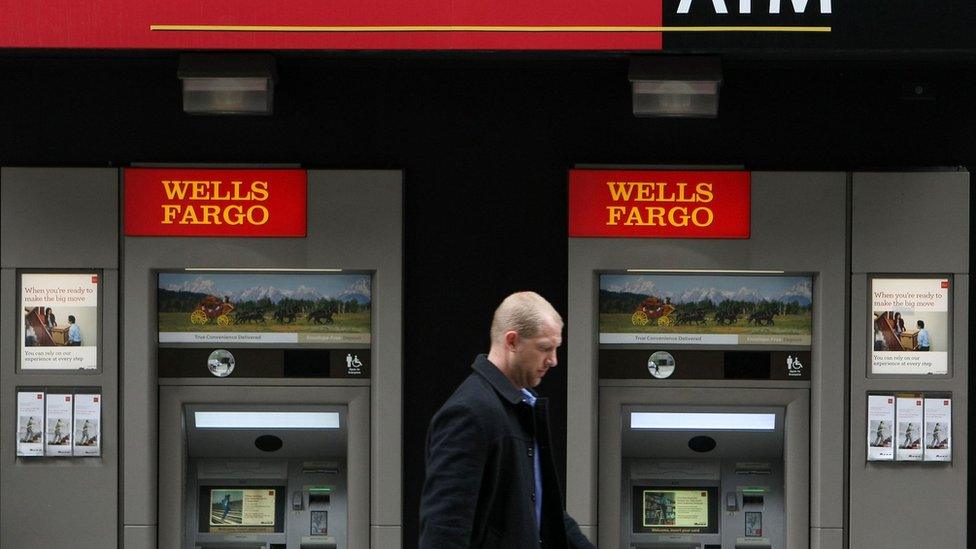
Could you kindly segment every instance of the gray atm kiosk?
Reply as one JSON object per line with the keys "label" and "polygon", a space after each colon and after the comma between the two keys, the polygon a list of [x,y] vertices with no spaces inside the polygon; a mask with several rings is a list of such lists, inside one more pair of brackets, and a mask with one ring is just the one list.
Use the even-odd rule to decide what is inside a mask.
{"label": "gray atm kiosk", "polygon": [[[183,442],[160,448],[160,475],[171,480],[160,484],[160,546],[193,549],[341,549],[362,545],[368,526],[368,390],[359,387],[229,387],[165,386],[160,391],[160,439]],[[349,404],[322,404],[345,401]]]}
{"label": "gray atm kiosk", "polygon": [[769,548],[785,546],[784,409],[780,407],[670,407],[626,406],[622,415],[621,539],[626,541],[621,545],[642,549],[667,549]]}
{"label": "gray atm kiosk", "polygon": [[[332,549],[348,546],[348,473],[347,449],[349,426],[348,406],[293,405],[240,405],[184,404],[182,408],[182,426],[186,439],[183,463],[185,474],[182,493],[184,547],[196,549],[221,548],[275,549],[288,547]],[[171,412],[176,412],[177,400],[168,394],[164,402]]]}

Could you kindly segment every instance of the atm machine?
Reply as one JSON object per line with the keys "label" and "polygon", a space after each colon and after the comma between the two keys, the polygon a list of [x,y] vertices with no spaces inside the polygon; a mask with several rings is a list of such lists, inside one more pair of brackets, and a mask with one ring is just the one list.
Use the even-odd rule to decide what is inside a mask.
{"label": "atm machine", "polygon": [[[252,387],[212,387],[167,386],[160,389],[160,439],[179,443],[160,449],[160,474],[174,481],[160,485],[160,546],[193,549],[338,549],[363,545],[367,532],[368,455],[367,424],[368,393],[362,387],[263,387],[258,392]],[[320,404],[329,402],[348,401],[343,405]],[[258,393],[262,402],[255,402],[254,394]]]}
{"label": "atm machine", "polygon": [[777,407],[681,407],[626,406],[622,415],[621,482],[621,545],[641,549],[670,549],[769,548],[785,546],[784,409]]}

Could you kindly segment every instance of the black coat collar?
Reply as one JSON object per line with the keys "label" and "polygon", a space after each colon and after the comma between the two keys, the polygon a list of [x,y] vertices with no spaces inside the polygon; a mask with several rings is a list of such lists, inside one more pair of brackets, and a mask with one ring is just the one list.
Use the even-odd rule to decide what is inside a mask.
{"label": "black coat collar", "polygon": [[[481,354],[476,357],[472,367],[478,374],[485,378],[488,382],[503,399],[512,404],[518,404],[524,401],[525,397],[521,390],[515,387],[512,383],[501,371],[497,366],[490,361],[485,354]],[[530,389],[529,390],[535,396],[537,396],[535,392]]]}

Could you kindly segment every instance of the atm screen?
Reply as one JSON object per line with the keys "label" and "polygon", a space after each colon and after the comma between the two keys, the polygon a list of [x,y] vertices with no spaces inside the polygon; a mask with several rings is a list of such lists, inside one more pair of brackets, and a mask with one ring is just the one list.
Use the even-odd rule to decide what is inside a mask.
{"label": "atm screen", "polygon": [[717,519],[718,493],[717,487],[675,487],[635,486],[633,491],[634,533],[718,533]]}
{"label": "atm screen", "polygon": [[234,532],[283,532],[284,487],[238,487],[222,486],[220,487],[202,487],[200,495],[201,512],[200,523],[200,531],[229,533]]}

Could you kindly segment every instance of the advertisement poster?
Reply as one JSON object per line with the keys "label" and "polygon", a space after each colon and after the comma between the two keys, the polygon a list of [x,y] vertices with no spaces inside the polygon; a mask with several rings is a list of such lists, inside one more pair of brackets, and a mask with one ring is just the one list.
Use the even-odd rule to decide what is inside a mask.
{"label": "advertisement poster", "polygon": [[73,398],[71,394],[58,394],[48,393],[46,397],[46,413],[45,448],[44,455],[49,456],[72,456],[72,422]]}
{"label": "advertisement poster", "polygon": [[211,508],[209,522],[210,526],[223,527],[237,527],[260,526],[273,527],[275,523],[275,511],[276,489],[213,489],[210,494]]}
{"label": "advertisement poster", "polygon": [[951,461],[951,398],[924,398],[925,433],[923,437],[924,443],[924,461]]}
{"label": "advertisement poster", "polygon": [[17,392],[17,456],[40,456],[44,455],[43,430],[43,422],[45,402],[45,396],[43,392]]}
{"label": "advertisement poster", "polygon": [[74,394],[74,438],[73,455],[78,456],[101,456],[100,444],[101,440],[101,394]]}
{"label": "advertisement poster", "polygon": [[920,395],[911,397],[896,397],[896,418],[897,430],[895,442],[896,446],[896,461],[921,461],[923,457],[922,439],[923,435],[923,399]]}
{"label": "advertisement poster", "polygon": [[222,343],[245,344],[287,344],[315,346],[326,346],[330,344],[369,343],[371,327],[371,277],[367,274],[301,273],[164,273],[158,275],[157,303],[159,342],[163,344]]}
{"label": "advertisement poster", "polygon": [[943,375],[948,373],[949,335],[951,331],[949,312],[950,281],[946,278],[924,278],[912,279],[890,278],[873,278],[871,284],[871,331],[873,335],[871,347],[871,373],[876,374]]}
{"label": "advertisement poster", "polygon": [[20,366],[24,370],[57,369],[97,369],[99,275],[93,272],[85,273],[22,273],[20,282],[21,310]]}
{"label": "advertisement poster", "polygon": [[893,439],[895,419],[895,397],[891,395],[868,395],[868,420],[867,443],[867,460],[872,461],[889,461],[894,459]]}
{"label": "advertisement poster", "polygon": [[646,490],[642,493],[644,497],[643,512],[643,527],[671,527],[682,528],[707,527],[709,515],[708,502],[708,492],[699,490],[680,490],[668,491]]}
{"label": "advertisement poster", "polygon": [[812,278],[808,276],[641,274],[601,274],[599,285],[599,336],[601,344],[760,345],[765,346],[774,345],[806,349],[811,345],[812,323]]}

